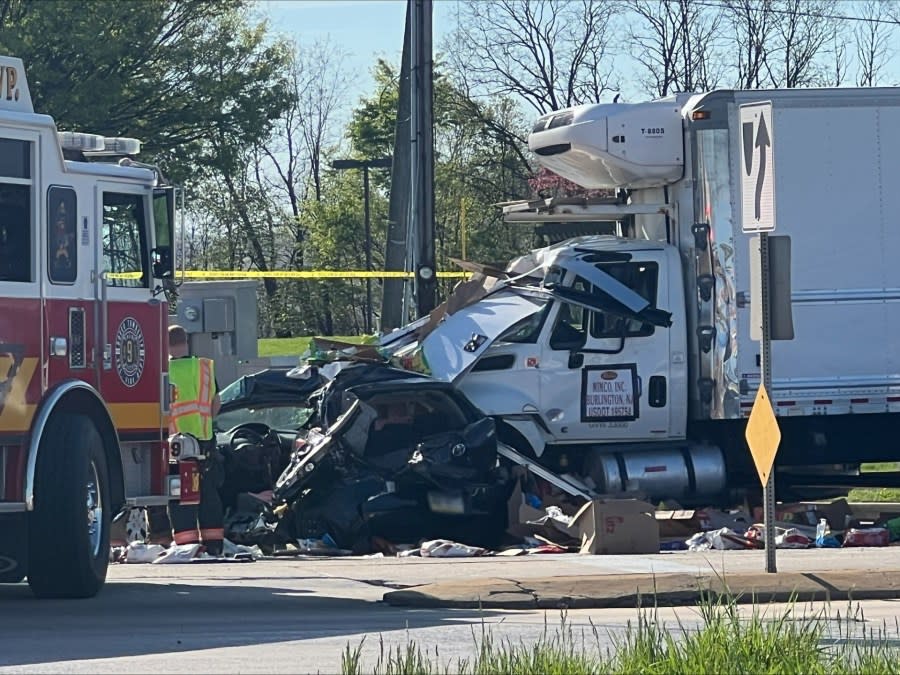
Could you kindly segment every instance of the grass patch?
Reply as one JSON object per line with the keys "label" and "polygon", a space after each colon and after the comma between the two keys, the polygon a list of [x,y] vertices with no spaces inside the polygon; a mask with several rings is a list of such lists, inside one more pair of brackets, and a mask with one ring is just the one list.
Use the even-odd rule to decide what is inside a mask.
{"label": "grass patch", "polygon": [[[307,336],[305,337],[277,338],[263,338],[258,340],[258,355],[261,357],[280,356],[301,356],[309,347],[312,337]],[[340,341],[351,342],[358,342],[362,339],[361,336],[333,336],[332,339]]]}
{"label": "grass patch", "polygon": [[852,488],[848,494],[848,502],[900,502],[900,489],[896,488]]}
{"label": "grass patch", "polygon": [[749,617],[739,610],[737,599],[705,597],[698,608],[700,627],[685,626],[679,621],[672,627],[660,620],[657,608],[639,609],[637,619],[626,627],[624,637],[608,635],[615,649],[603,648],[601,629],[591,622],[590,629],[576,631],[562,614],[560,626],[552,631],[546,623],[541,638],[531,643],[497,640],[483,622],[480,635],[473,630],[474,656],[442,663],[438,646],[424,649],[413,641],[387,649],[382,638],[375,669],[364,666],[362,655],[364,640],[354,649],[347,645],[342,656],[342,674],[355,675],[365,672],[388,675],[459,673],[475,675],[578,674],[597,673],[663,675],[687,673],[707,674],[794,673],[800,674],[859,673],[866,675],[900,673],[900,651],[896,641],[888,640],[888,627],[857,629],[865,624],[861,610],[849,607],[843,618],[829,619],[828,607],[806,616],[791,603],[779,609],[753,605]]}
{"label": "grass patch", "polygon": [[263,338],[258,340],[258,354],[260,357],[281,356],[298,356],[304,353],[308,348],[311,338],[309,337],[301,337],[299,338]]}
{"label": "grass patch", "polygon": [[[895,502],[900,501],[900,489],[896,488],[853,488],[848,494],[848,501],[855,502]],[[894,472],[900,470],[900,464],[893,462],[874,463],[862,464],[860,468],[861,472],[865,473]]]}
{"label": "grass patch", "polygon": [[864,473],[887,472],[892,472],[900,470],[900,464],[893,462],[881,462],[877,463],[864,463],[860,465],[860,471]]}

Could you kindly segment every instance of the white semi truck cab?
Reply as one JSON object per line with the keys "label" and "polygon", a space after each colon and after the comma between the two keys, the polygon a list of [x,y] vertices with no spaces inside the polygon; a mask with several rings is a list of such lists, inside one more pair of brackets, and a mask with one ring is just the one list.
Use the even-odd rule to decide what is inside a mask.
{"label": "white semi truck cab", "polygon": [[[596,493],[637,492],[651,497],[701,500],[759,483],[743,439],[744,428],[760,382],[760,343],[751,338],[751,238],[742,228],[742,158],[758,150],[759,130],[741,123],[740,106],[764,101],[772,103],[771,129],[765,129],[773,161],[777,234],[791,238],[789,315],[795,339],[772,343],[772,400],[783,433],[778,458],[782,487],[804,497],[867,480],[857,472],[861,462],[897,460],[893,439],[900,421],[900,267],[900,191],[892,187],[900,170],[900,88],[709,92],[642,103],[586,105],[554,112],[537,120],[528,142],[539,163],[586,188],[605,190],[607,197],[522,202],[504,205],[506,221],[528,223],[609,223],[616,235],[579,237],[540,249],[511,262],[486,296],[450,314],[421,341],[422,361],[434,376],[454,381],[480,407],[498,419],[504,441],[556,471],[592,479]],[[740,151],[749,136],[751,152]]]}

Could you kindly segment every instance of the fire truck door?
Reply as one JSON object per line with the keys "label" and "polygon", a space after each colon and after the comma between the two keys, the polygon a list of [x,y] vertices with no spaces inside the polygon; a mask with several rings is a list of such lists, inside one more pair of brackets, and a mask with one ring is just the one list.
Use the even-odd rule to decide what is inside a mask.
{"label": "fire truck door", "polygon": [[95,217],[99,225],[99,236],[95,252],[98,270],[102,271],[97,282],[98,331],[102,337],[100,352],[100,388],[108,404],[121,439],[139,441],[160,439],[163,427],[162,406],[162,365],[167,356],[167,344],[163,343],[167,314],[167,303],[151,294],[150,251],[152,247],[151,193],[144,186],[99,185],[96,195]]}
{"label": "fire truck door", "polygon": [[93,328],[95,315],[91,274],[93,258],[89,225],[91,208],[90,195],[79,195],[73,187],[60,184],[50,184],[45,193],[46,216],[43,220],[45,253],[44,257],[45,271],[42,277],[44,304],[45,333],[48,337],[45,343],[48,380],[50,384],[73,378],[83,380],[97,387],[97,371],[95,362],[96,332]]}

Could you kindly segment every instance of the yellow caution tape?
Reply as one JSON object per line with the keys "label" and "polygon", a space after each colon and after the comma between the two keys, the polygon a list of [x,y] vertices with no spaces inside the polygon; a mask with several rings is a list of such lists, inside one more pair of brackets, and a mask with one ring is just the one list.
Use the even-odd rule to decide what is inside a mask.
{"label": "yellow caution tape", "polygon": [[[402,271],[357,271],[313,270],[299,271],[277,270],[273,271],[241,270],[230,271],[224,270],[188,270],[183,272],[185,278],[218,279],[244,279],[267,278],[306,279],[390,278],[413,278],[414,273]],[[107,273],[106,278],[111,279],[139,279],[143,276],[141,272],[127,272],[125,273]],[[471,275],[469,271],[438,271],[437,278],[465,278]],[[182,272],[176,272],[176,278],[181,278]]]}

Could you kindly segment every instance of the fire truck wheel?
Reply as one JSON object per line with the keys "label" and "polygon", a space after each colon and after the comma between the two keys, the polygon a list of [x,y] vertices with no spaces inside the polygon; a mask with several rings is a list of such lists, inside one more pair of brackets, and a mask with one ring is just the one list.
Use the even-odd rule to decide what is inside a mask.
{"label": "fire truck wheel", "polygon": [[87,417],[70,414],[56,414],[51,417],[40,445],[35,480],[35,505],[29,529],[29,557],[28,582],[36,596],[44,598],[83,598],[95,596],[104,584],[109,559],[110,501],[106,458],[101,438],[93,424]]}

